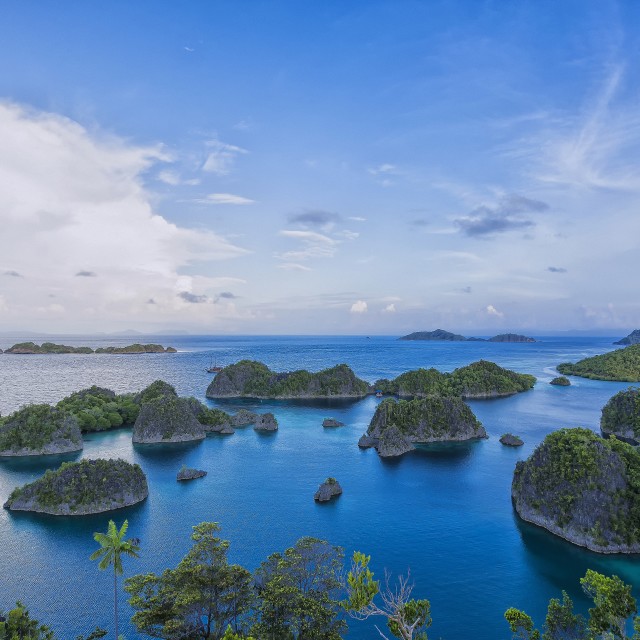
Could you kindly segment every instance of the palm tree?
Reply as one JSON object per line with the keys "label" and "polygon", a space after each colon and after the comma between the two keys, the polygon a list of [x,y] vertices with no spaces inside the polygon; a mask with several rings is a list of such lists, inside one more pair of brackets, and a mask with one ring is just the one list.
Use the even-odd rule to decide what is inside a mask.
{"label": "palm tree", "polygon": [[136,538],[128,540],[124,540],[128,527],[128,522],[126,519],[119,531],[112,519],[108,524],[108,529],[106,534],[98,532],[94,533],[94,540],[100,544],[100,548],[93,553],[90,557],[91,561],[100,558],[99,569],[104,570],[113,565],[114,573],[114,609],[115,631],[115,639],[118,640],[117,581],[117,576],[123,573],[121,556],[126,555],[132,557],[138,557],[139,546],[139,540]]}

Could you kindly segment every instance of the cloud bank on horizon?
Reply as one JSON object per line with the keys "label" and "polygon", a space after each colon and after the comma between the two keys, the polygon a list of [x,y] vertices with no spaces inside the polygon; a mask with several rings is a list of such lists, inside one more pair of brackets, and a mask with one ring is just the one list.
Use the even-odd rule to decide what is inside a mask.
{"label": "cloud bank on horizon", "polygon": [[[133,8],[121,6],[105,19],[90,6],[76,7],[61,39],[50,31],[49,7],[12,6],[0,27],[0,230],[0,331],[22,328],[49,332],[184,329],[196,332],[275,333],[403,333],[440,327],[458,331],[501,330],[631,329],[640,326],[640,299],[631,284],[640,263],[640,163],[640,71],[631,62],[640,42],[640,4],[568,3],[561,12],[546,3],[502,5],[499,11],[468,1],[430,5],[385,0],[359,5],[312,6],[304,17],[295,3],[245,7],[243,21],[232,2],[161,7],[156,18],[167,28],[150,33],[129,15]],[[198,46],[186,47],[184,32],[199,32]],[[112,47],[117,24],[121,47]]]}

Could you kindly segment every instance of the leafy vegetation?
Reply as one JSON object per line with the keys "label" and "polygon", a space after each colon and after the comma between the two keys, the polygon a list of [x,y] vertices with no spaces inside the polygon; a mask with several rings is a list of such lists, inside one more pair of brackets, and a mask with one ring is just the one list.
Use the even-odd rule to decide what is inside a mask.
{"label": "leafy vegetation", "polygon": [[559,372],[566,375],[573,375],[593,379],[612,381],[633,382],[640,382],[640,344],[635,344],[625,348],[581,360],[576,363],[562,363],[556,367]]}
{"label": "leafy vegetation", "polygon": [[0,453],[5,452],[8,456],[13,452],[20,452],[47,453],[46,449],[57,443],[61,451],[70,451],[82,449],[82,440],[77,419],[73,416],[60,409],[42,404],[27,406],[0,420]]}
{"label": "leafy vegetation", "polygon": [[571,384],[570,380],[564,376],[560,376],[553,378],[550,382],[551,385],[562,386],[570,386]]}
{"label": "leafy vegetation", "polygon": [[146,403],[156,398],[168,396],[175,397],[178,395],[174,387],[168,383],[162,380],[156,380],[140,392],[134,396],[134,402],[139,405]]}
{"label": "leafy vegetation", "polygon": [[76,418],[83,433],[105,430],[122,426],[131,426],[135,421],[139,412],[139,408],[132,394],[116,395],[113,391],[95,386],[74,393],[60,401],[56,406],[60,410],[70,414]]}
{"label": "leafy vegetation", "polygon": [[5,505],[8,508],[38,511],[54,514],[86,514],[115,509],[143,499],[148,493],[146,477],[139,465],[129,463],[123,460],[85,459],[78,462],[65,462],[55,471],[47,470],[43,476],[36,481],[14,489]]}
{"label": "leafy vegetation", "polygon": [[116,347],[112,346],[96,348],[95,353],[98,354],[102,354],[106,353],[111,354],[135,354],[158,353],[176,353],[176,349],[172,347],[168,347],[166,348],[158,344],[144,344],[137,343],[123,347]]}
{"label": "leafy vegetation", "polygon": [[632,387],[613,396],[602,409],[601,428],[604,433],[619,435],[624,436],[628,433],[636,437],[640,438],[640,388],[634,388]]}
{"label": "leafy vegetation", "polygon": [[130,354],[153,353],[175,353],[176,349],[172,347],[165,348],[161,345],[155,344],[141,344],[137,343],[122,347],[116,347],[112,346],[96,348],[95,352],[92,348],[84,346],[80,347],[76,347],[48,342],[44,342],[41,346],[33,342],[22,342],[14,345],[5,351],[5,353],[16,354],[104,354]]}

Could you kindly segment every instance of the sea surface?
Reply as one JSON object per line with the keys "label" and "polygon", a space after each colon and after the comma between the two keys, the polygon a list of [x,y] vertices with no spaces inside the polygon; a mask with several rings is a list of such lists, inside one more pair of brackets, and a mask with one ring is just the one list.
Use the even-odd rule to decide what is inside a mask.
{"label": "sea surface", "polygon": [[[344,548],[347,559],[357,549],[372,555],[371,567],[378,576],[411,572],[415,596],[431,600],[433,622],[429,638],[491,640],[511,638],[502,614],[510,606],[522,607],[541,625],[549,599],[566,590],[583,612],[589,604],[580,591],[579,580],[589,568],[618,576],[640,589],[640,556],[604,556],[588,552],[518,520],[511,506],[510,487],[516,461],[526,458],[548,433],[563,427],[583,426],[598,431],[602,405],[628,384],[571,378],[572,387],[549,386],[557,364],[612,350],[614,338],[542,337],[534,344],[409,342],[390,337],[195,337],[191,336],[79,337],[28,336],[0,339],[0,349],[25,339],[95,346],[154,341],[180,349],[176,354],[120,355],[0,355],[0,412],[4,415],[28,403],[53,403],[72,392],[95,384],[121,392],[139,390],[158,378],[172,383],[181,395],[190,395],[231,412],[241,407],[277,415],[279,432],[262,436],[249,427],[228,436],[212,436],[195,445],[132,446],[130,428],[87,436],[82,455],[0,460],[0,505],[15,487],[31,481],[65,460],[116,456],[141,465],[149,480],[150,496],[143,504],[107,514],[73,519],[0,511],[0,610],[10,608],[19,598],[34,616],[52,626],[60,639],[70,639],[99,625],[112,630],[112,576],[87,559],[96,547],[92,533],[106,530],[107,520],[129,520],[129,536],[141,538],[141,558],[124,560],[126,576],[175,566],[190,547],[192,526],[204,520],[221,524],[221,536],[230,541],[230,560],[254,570],[269,554],[286,549],[302,536],[317,536]],[[448,371],[483,358],[538,378],[535,389],[509,398],[469,402],[490,436],[486,441],[421,449],[394,460],[381,460],[374,450],[360,450],[356,443],[367,427],[379,400],[372,397],[356,402],[312,403],[290,402],[206,401],[204,392],[213,376],[204,371],[213,361],[222,366],[246,358],[262,361],[275,370],[317,370],[345,362],[361,377],[371,382],[422,366]],[[319,506],[312,496],[326,476],[336,476],[345,492],[337,501]],[[350,622],[349,638],[360,640],[379,637],[372,622]],[[209,471],[205,478],[188,483],[175,482],[182,463]],[[121,592],[121,627],[128,640],[141,637],[128,622],[131,612]],[[503,447],[497,439],[507,431],[521,436],[526,444],[519,449]],[[323,430],[322,419],[332,416],[347,426]]]}

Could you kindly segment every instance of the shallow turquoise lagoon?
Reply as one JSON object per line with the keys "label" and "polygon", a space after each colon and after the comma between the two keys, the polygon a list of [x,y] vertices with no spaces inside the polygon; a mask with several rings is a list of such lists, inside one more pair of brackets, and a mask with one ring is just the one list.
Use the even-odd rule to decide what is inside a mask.
{"label": "shallow turquoise lagoon", "polygon": [[[416,596],[431,599],[433,620],[431,638],[491,640],[510,637],[502,612],[511,605],[524,608],[541,623],[548,600],[566,589],[582,610],[587,608],[577,583],[588,568],[616,574],[640,588],[640,557],[603,557],[578,548],[517,520],[510,502],[510,482],[516,461],[525,457],[552,429],[581,425],[597,430],[602,406],[614,394],[628,385],[572,378],[573,387],[549,386],[556,364],[611,350],[613,338],[543,338],[536,344],[402,342],[390,337],[226,337],[144,337],[180,349],[176,355],[24,356],[0,355],[0,411],[4,414],[28,402],[54,402],[73,391],[95,384],[121,391],[138,390],[159,377],[175,385],[179,392],[202,398],[211,376],[204,371],[213,357],[220,365],[246,358],[261,360],[276,370],[317,369],[345,362],[369,382],[421,366],[449,370],[482,358],[539,377],[535,390],[509,398],[469,403],[491,437],[486,442],[425,448],[396,460],[382,461],[373,450],[360,451],[356,442],[367,427],[378,400],[372,397],[354,403],[217,402],[222,409],[247,408],[274,412],[281,428],[276,434],[260,435],[247,427],[230,436],[214,436],[197,445],[132,446],[130,429],[88,436],[82,457],[119,457],[140,463],[149,480],[150,496],[143,504],[107,515],[72,519],[0,512],[0,609],[8,607],[21,598],[38,618],[52,625],[60,638],[72,638],[98,625],[111,628],[111,577],[87,559],[95,547],[92,532],[105,529],[108,518],[129,519],[131,536],[141,538],[142,558],[125,562],[126,574],[160,570],[176,564],[189,547],[191,527],[204,519],[220,522],[223,536],[231,541],[230,559],[253,569],[270,553],[285,549],[303,535],[319,536],[345,548],[347,556],[357,549],[372,555],[372,568],[379,574],[411,571]],[[4,502],[13,488],[76,456],[53,458],[0,460],[0,502]],[[334,503],[319,505],[312,500],[317,485],[329,475],[337,476],[345,493]],[[183,463],[208,470],[207,478],[179,485],[174,476]],[[378,636],[370,623],[351,623],[349,637],[359,640]],[[503,448],[497,438],[508,430],[526,440],[521,449]],[[76,345],[127,344],[133,339],[69,339],[63,342]],[[341,429],[322,429],[322,419],[331,415],[347,425]],[[123,621],[132,614],[121,597]],[[127,639],[140,637],[125,623]],[[19,338],[0,341],[3,349]]]}

